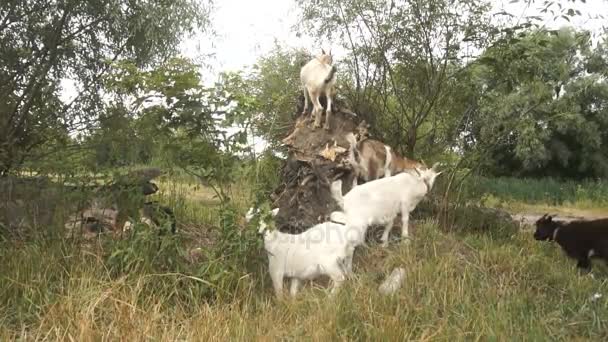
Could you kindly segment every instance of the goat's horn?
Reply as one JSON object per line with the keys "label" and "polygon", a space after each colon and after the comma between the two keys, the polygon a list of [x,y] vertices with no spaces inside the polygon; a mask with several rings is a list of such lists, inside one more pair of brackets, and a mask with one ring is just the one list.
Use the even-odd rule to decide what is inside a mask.
{"label": "goat's horn", "polygon": [[325,50],[322,48],[321,47],[322,54],[326,54]]}

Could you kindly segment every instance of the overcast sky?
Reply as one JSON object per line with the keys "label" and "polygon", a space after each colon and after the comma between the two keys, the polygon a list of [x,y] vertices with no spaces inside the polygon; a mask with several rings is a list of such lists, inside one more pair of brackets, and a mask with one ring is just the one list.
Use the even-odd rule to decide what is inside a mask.
{"label": "overcast sky", "polygon": [[[215,58],[208,60],[215,72],[227,70],[240,70],[245,66],[253,64],[258,57],[268,52],[273,46],[276,39],[282,46],[303,47],[309,50],[319,49],[310,37],[297,37],[292,30],[299,14],[293,0],[266,0],[262,1],[240,0],[222,0],[217,2],[217,8],[213,15],[214,27],[218,34],[213,43],[213,48],[208,40],[198,36],[183,43],[183,51],[186,56],[193,57],[211,51],[215,52]],[[588,0],[582,5],[581,0],[577,0],[574,6],[583,14],[572,19],[572,25],[598,32],[604,22],[608,22],[608,0]],[[524,0],[517,3],[512,3],[508,0],[492,0],[495,13],[503,9],[517,16],[538,15],[543,17],[546,26],[554,28],[569,24],[565,19],[553,20],[552,14],[541,14],[539,8],[543,1],[537,0],[529,8]],[[569,8],[573,6],[571,1],[561,0],[564,7]],[[341,56],[338,47],[334,45],[333,50],[338,60]],[[590,19],[589,15],[595,16],[602,13],[606,19]],[[329,48],[329,42],[320,42],[323,46]]]}
{"label": "overcast sky", "polygon": [[[212,15],[212,20],[217,36],[212,39],[204,36],[198,36],[185,40],[181,45],[182,52],[185,56],[197,59],[203,55],[213,53],[215,57],[203,59],[210,66],[211,72],[203,72],[206,82],[215,82],[218,72],[240,70],[255,63],[258,58],[271,50],[276,40],[281,46],[300,47],[317,52],[319,47],[311,37],[297,37],[292,29],[298,18],[298,10],[293,0],[222,0],[216,2],[216,9]],[[556,28],[568,24],[598,32],[604,23],[608,23],[608,0],[587,0],[585,4],[577,0],[574,6],[583,14],[573,18],[570,24],[564,19],[553,20],[552,14],[541,14],[539,8],[544,0],[536,0],[529,8],[524,0],[512,4],[509,0],[491,0],[495,12],[503,10],[518,16],[538,15],[543,17],[546,26]],[[66,80],[62,84],[64,88],[62,99],[68,101],[76,94],[73,82]],[[331,48],[338,61],[341,57],[341,51],[337,44],[332,45],[326,41],[321,41],[322,47]],[[572,5],[572,1],[560,0],[567,9]],[[605,19],[590,19],[589,16],[595,16],[599,14],[604,15]]]}

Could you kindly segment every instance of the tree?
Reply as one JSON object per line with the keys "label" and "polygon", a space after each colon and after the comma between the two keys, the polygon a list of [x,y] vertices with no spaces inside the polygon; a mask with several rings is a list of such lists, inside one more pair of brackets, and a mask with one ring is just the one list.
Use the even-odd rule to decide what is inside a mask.
{"label": "tree", "polygon": [[281,140],[287,135],[294,119],[295,109],[303,106],[303,99],[299,74],[302,66],[312,57],[303,50],[293,49],[285,49],[276,44],[274,49],[264,56],[260,57],[249,72],[224,74],[224,86],[238,103],[242,110],[246,111],[251,124],[256,129],[256,133],[262,136],[271,144],[271,148],[278,148]]}
{"label": "tree", "polygon": [[608,122],[608,96],[606,38],[593,50],[588,32],[576,32],[571,29],[564,29],[557,31],[529,31],[499,42],[485,52],[470,70],[470,80],[474,88],[471,92],[477,107],[464,129],[465,150],[484,152],[485,169],[496,175],[558,176],[579,178],[588,177],[605,177],[608,173],[608,155],[606,151]]}
{"label": "tree", "polygon": [[[190,0],[122,1],[113,0],[91,1],[69,0],[58,1],[44,0],[7,0],[0,3],[0,175],[4,175],[27,159],[33,149],[53,140],[56,131],[70,131],[88,126],[103,110],[104,105],[101,79],[106,74],[113,62],[122,58],[132,58],[139,67],[157,64],[176,52],[181,36],[198,28],[205,29],[208,23],[208,3]],[[78,86],[78,93],[68,102],[61,100],[62,80],[74,79]]]}
{"label": "tree", "polygon": [[[157,162],[169,167],[177,167],[200,179],[205,184],[214,188],[222,200],[227,196],[224,190],[228,188],[233,179],[231,171],[238,162],[237,155],[247,149],[245,145],[247,136],[245,129],[233,129],[248,124],[250,112],[247,103],[241,101],[240,93],[233,93],[235,80],[232,74],[225,74],[211,87],[204,86],[199,72],[200,67],[188,59],[175,57],[155,68],[140,68],[132,59],[116,62],[111,71],[104,79],[105,88],[116,101],[111,103],[116,110],[111,112],[112,120],[101,121],[109,125],[114,121],[123,122],[132,120],[131,126],[122,123],[122,128],[117,128],[113,131],[127,130],[130,137],[131,148],[141,151],[137,144],[148,145],[147,150],[153,150]],[[102,137],[114,134],[98,130]],[[112,139],[112,143],[120,143],[121,139]],[[129,160],[123,154],[120,159]]]}
{"label": "tree", "polygon": [[305,30],[320,38],[325,37],[336,44],[341,43],[351,53],[344,63],[347,71],[340,81],[345,85],[343,93],[355,111],[371,124],[373,133],[387,143],[411,157],[415,154],[418,142],[427,140],[431,143],[421,148],[428,150],[439,141],[447,141],[441,137],[454,134],[443,129],[455,125],[443,124],[448,120],[457,121],[462,113],[450,107],[453,101],[449,96],[456,95],[458,71],[461,67],[460,60],[471,50],[482,49],[497,30],[492,27],[488,15],[489,6],[485,1],[469,0],[456,2],[443,0],[421,1],[417,0],[385,1],[350,0],[346,1],[325,0],[316,2],[297,1],[303,10],[302,22]]}

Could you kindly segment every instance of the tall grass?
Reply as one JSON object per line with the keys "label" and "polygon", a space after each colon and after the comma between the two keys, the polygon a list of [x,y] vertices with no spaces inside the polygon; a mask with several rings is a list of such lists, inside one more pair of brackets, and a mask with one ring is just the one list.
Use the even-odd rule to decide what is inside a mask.
{"label": "tall grass", "polygon": [[[595,277],[579,274],[571,261],[554,245],[534,241],[528,232],[447,233],[440,230],[433,221],[413,222],[413,241],[407,246],[394,244],[386,250],[373,244],[356,252],[354,265],[356,276],[346,284],[337,297],[328,298],[323,281],[307,285],[296,299],[275,299],[268,277],[266,261],[259,236],[243,224],[242,216],[255,195],[244,179],[229,189],[230,202],[222,203],[213,197],[213,192],[184,176],[159,179],[161,190],[156,199],[174,208],[179,221],[177,236],[160,236],[139,226],[126,239],[116,240],[105,236],[86,242],[61,239],[58,234],[40,234],[34,238],[0,241],[0,340],[194,340],[308,339],[319,340],[506,340],[605,340],[608,336],[608,269],[603,265],[596,265]],[[513,200],[526,200],[525,181],[501,179],[495,181],[481,180],[486,192]],[[383,278],[399,265],[406,268],[404,286],[394,296],[384,297],[376,290]],[[193,259],[188,257],[191,247],[203,247],[202,257]],[[559,187],[547,187],[549,191],[567,193]],[[530,181],[531,187],[542,188],[552,181],[542,185]],[[594,190],[598,185],[589,185],[584,189]],[[604,296],[598,299],[592,297],[596,292]],[[61,230],[59,226],[45,229]]]}
{"label": "tall grass", "polygon": [[[57,241],[50,243],[34,242],[19,246],[4,244],[0,250],[2,273],[0,280],[0,338],[7,340],[15,338],[61,340],[249,340],[255,338],[310,338],[314,340],[388,339],[411,340],[505,340],[605,340],[608,336],[608,302],[605,297],[593,301],[592,295],[598,293],[608,295],[605,267],[598,271],[595,278],[577,273],[572,263],[553,245],[536,243],[527,233],[499,239],[490,235],[457,235],[440,232],[433,223],[418,225],[414,240],[408,247],[395,245],[386,250],[374,245],[357,253],[355,263],[356,278],[348,283],[336,298],[331,298],[320,288],[307,286],[296,299],[275,300],[262,267],[259,272],[243,274],[238,286],[211,302],[192,289],[212,279],[197,279],[171,270],[161,273],[152,273],[136,270],[129,274],[113,275],[106,261],[91,249]],[[405,266],[406,276],[402,289],[392,297],[382,297],[376,289],[381,279],[396,266]]]}

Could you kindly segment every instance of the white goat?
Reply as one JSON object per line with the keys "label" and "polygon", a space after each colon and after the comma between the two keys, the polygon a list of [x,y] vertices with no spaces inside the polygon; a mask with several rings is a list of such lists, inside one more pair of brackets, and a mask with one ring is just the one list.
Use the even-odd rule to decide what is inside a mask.
{"label": "white goat", "polygon": [[[436,172],[437,162],[432,168],[423,170],[416,168],[414,174],[406,172],[389,177],[375,180],[356,187],[343,196],[341,190],[342,181],[338,180],[332,183],[331,188],[332,195],[344,212],[346,219],[346,227],[349,232],[354,233],[355,239],[352,243],[356,246],[363,243],[367,229],[372,224],[385,224],[385,229],[382,238],[383,246],[388,246],[388,236],[395,217],[401,212],[402,218],[402,239],[406,241],[408,234],[409,215],[422,199],[431,189],[437,176],[443,172]],[[349,259],[349,268],[352,264],[352,255]]]}
{"label": "white goat", "polygon": [[[293,234],[283,233],[276,230],[269,231],[265,222],[259,221],[259,232],[264,234],[264,246],[268,254],[269,264],[269,270],[276,296],[282,296],[283,281],[285,277],[291,278],[290,296],[296,296],[302,280],[311,280],[323,275],[329,276],[333,283],[331,294],[335,294],[346,278],[347,271],[345,265],[348,255],[352,253],[350,246],[343,237],[344,225],[340,223],[326,222],[319,224],[300,234]],[[251,220],[257,210],[250,208],[246,215],[247,223]],[[276,216],[278,208],[272,210],[272,215]],[[334,215],[337,219],[341,219],[340,215]]]}
{"label": "white goat", "polygon": [[348,160],[353,169],[354,174],[353,187],[357,186],[358,182],[358,178],[362,178],[367,182],[384,177],[389,177],[404,171],[413,170],[416,168],[425,169],[427,168],[425,164],[399,155],[391,149],[391,147],[379,141],[371,139],[365,139],[357,142],[354,133],[349,133],[346,138],[350,146]]}
{"label": "white goat", "polygon": [[334,94],[334,88],[336,81],[335,73],[337,69],[333,64],[333,57],[331,53],[327,54],[322,49],[322,54],[317,56],[302,67],[300,75],[304,96],[304,104],[303,115],[305,115],[308,108],[308,102],[311,101],[313,105],[313,109],[311,115],[315,117],[314,128],[320,127],[323,108],[319,100],[320,96],[325,95],[327,100],[326,107],[326,118],[324,128],[329,130],[330,126],[330,116],[332,108],[332,97]]}

